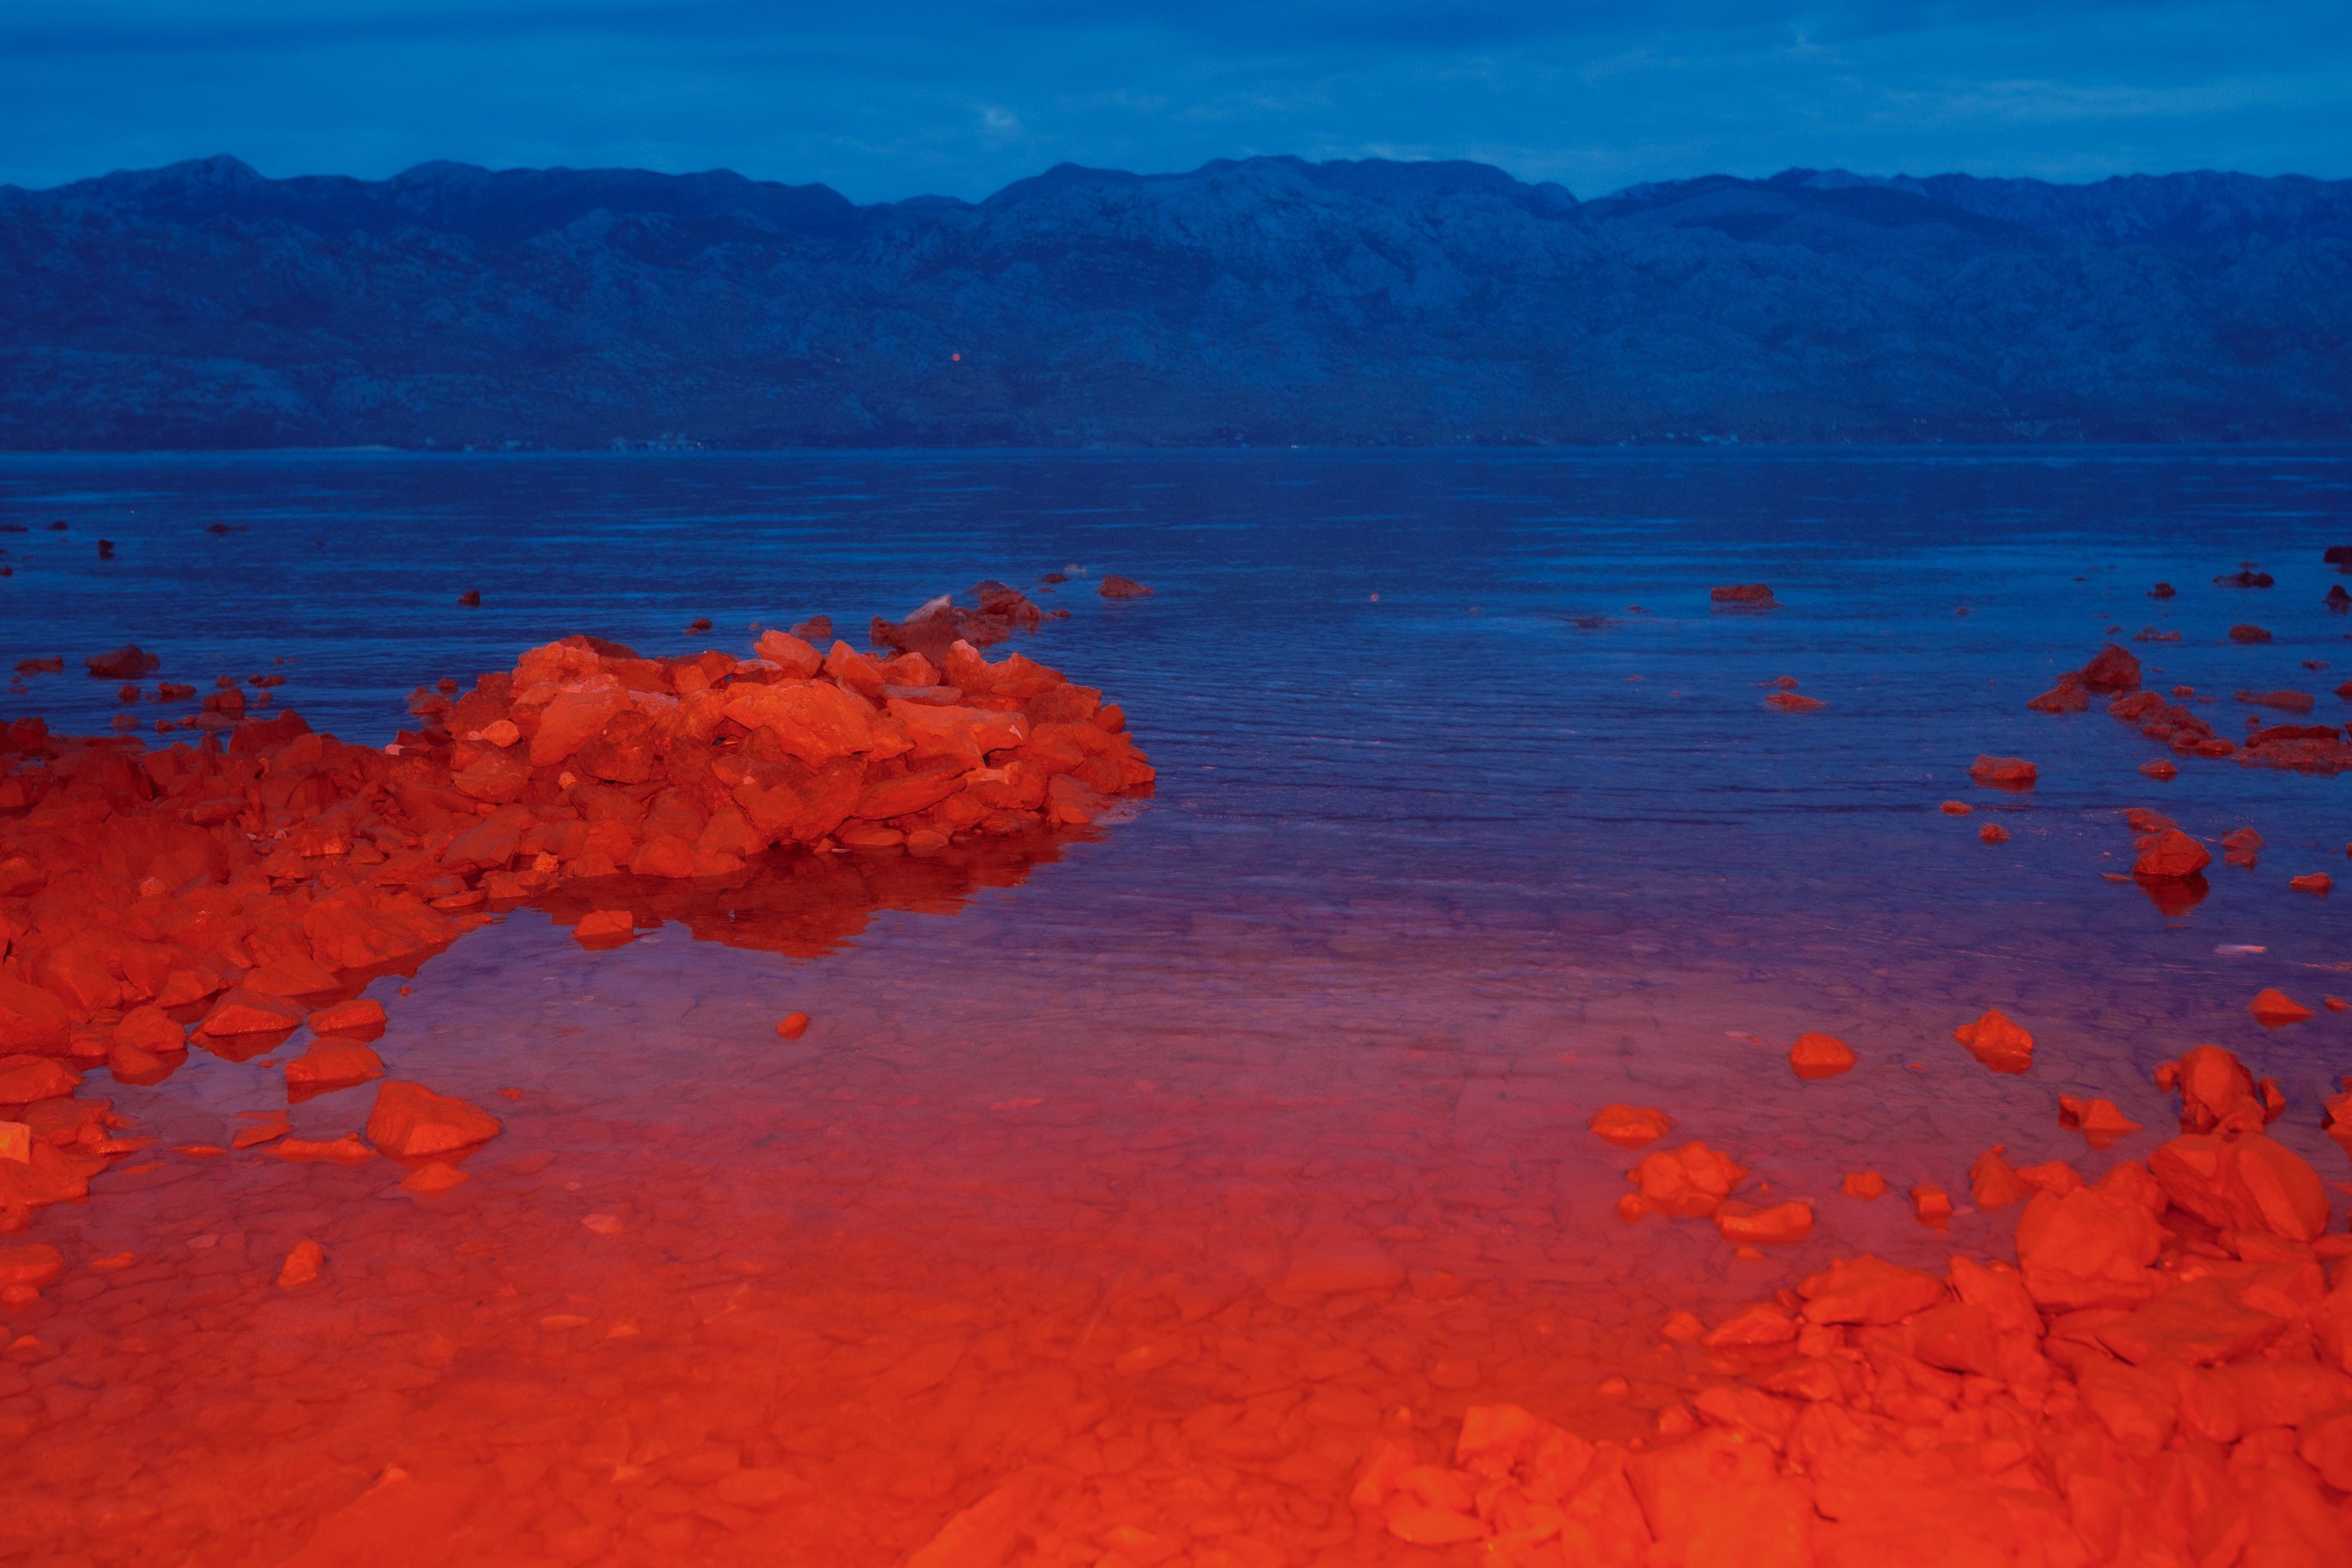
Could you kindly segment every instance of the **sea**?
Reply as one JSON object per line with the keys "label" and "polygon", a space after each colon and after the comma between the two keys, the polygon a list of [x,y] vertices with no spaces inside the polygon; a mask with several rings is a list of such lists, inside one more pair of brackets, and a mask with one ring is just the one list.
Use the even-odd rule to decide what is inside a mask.
{"label": "sea", "polygon": [[[1785,1288],[1837,1255],[2004,1257],[2015,1215],[1977,1212],[1968,1171],[1996,1144],[2012,1164],[2142,1158],[2174,1125],[2154,1070],[2201,1041],[2235,1050],[2287,1097],[2276,1132],[2347,1194],[2319,1106],[2352,1063],[2352,904],[2287,887],[2307,872],[2352,875],[2352,782],[2183,756],[2169,781],[2139,771],[2168,752],[2102,710],[2047,716],[2026,703],[2112,641],[2227,735],[2286,717],[2238,693],[2309,692],[2318,724],[2352,718],[2352,617],[2329,608],[2327,546],[2352,543],[2352,452],[2329,447],[221,455],[0,458],[0,661],[64,657],[6,687],[0,717],[173,742],[81,661],[135,641],[176,681],[283,675],[274,700],[350,742],[392,742],[412,691],[580,631],[668,656],[829,614],[843,637],[990,578],[1029,592],[1051,618],[1007,646],[1105,691],[1160,773],[1155,791],[1084,834],[781,878],[765,888],[648,892],[659,927],[609,952],[572,942],[560,903],[511,909],[379,994],[390,1071],[494,1108],[507,1125],[448,1198],[413,1202],[383,1169],[159,1159],[40,1217],[38,1240],[134,1261],[43,1305],[41,1381],[0,1399],[0,1434],[68,1510],[42,1547],[0,1538],[0,1561],[109,1561],[109,1535],[188,1563],[274,1563],[319,1536],[390,1465],[446,1483],[456,1561],[898,1563],[976,1504],[1014,1510],[1045,1561],[1096,1562],[1125,1528],[1210,1563],[1430,1561],[1360,1537],[1345,1493],[1369,1438],[1508,1400],[1592,1433],[1639,1434],[1686,1391],[1660,1321]],[[1811,1199],[1813,1237],[1743,1257],[1703,1222],[1620,1218],[1630,1154],[1585,1130],[1606,1104],[1648,1105],[1748,1168],[1753,1200]],[[116,1113],[166,1145],[226,1143],[242,1112],[285,1108],[277,1073],[200,1053],[160,1086],[110,1089]],[[2130,879],[2135,805],[2210,841],[2251,826],[2265,847],[2169,898]],[[2030,1073],[1990,1073],[1952,1031],[1997,1007],[2035,1037]],[[2100,1153],[2059,1122],[2061,1095],[2105,1096],[2147,1130]],[[1849,1043],[1856,1070],[1801,1082],[1786,1054],[1805,1030]],[[297,1131],[332,1137],[365,1117],[364,1089],[294,1106]],[[326,1247],[324,1288],[295,1300],[268,1280],[296,1239]],[[1973,784],[1981,753],[2033,761],[2030,791]],[[2319,1011],[2277,1029],[2247,1010],[2265,986]],[[1906,1193],[1931,1182],[1955,1201],[1948,1229],[1921,1223]],[[1769,584],[1771,607],[1717,603],[1713,587]],[[1892,1188],[1871,1201],[1838,1190],[1864,1169]],[[1768,708],[1784,677],[1819,710]],[[1105,599],[1107,573],[1153,591]]]}

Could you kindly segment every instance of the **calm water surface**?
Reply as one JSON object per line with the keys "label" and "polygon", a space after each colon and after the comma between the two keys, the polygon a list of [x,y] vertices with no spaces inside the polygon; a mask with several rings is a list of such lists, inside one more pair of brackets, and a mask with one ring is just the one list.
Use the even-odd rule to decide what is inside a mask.
{"label": "calm water surface", "polygon": [[[2338,1016],[2268,1033],[2245,1013],[2256,988],[2352,993],[2343,905],[2288,891],[2290,875],[2347,867],[2347,783],[2193,761],[2168,784],[2136,772],[2157,749],[2102,712],[2045,718],[2022,704],[2109,638],[2137,633],[2152,685],[2193,684],[2225,734],[2243,725],[2237,689],[2304,689],[2341,720],[2352,623],[2326,610],[2323,547],[2352,539],[2352,458],[2338,451],[311,457],[3,460],[0,657],[85,656],[135,638],[178,680],[278,669],[282,701],[347,739],[390,740],[410,689],[580,629],[668,654],[828,611],[845,633],[981,578],[1120,571],[1158,593],[1114,605],[1077,579],[1040,600],[1070,612],[1020,647],[1119,700],[1161,774],[1157,796],[1087,841],[861,871],[856,887],[728,911],[672,893],[673,923],[614,953],[582,952],[543,910],[521,910],[424,965],[379,1047],[395,1073],[497,1105],[509,1126],[449,1199],[411,1204],[383,1170],[162,1162],[40,1223],[76,1258],[133,1251],[132,1268],[66,1285],[16,1328],[56,1349],[34,1389],[0,1399],[54,1525],[21,1561],[117,1560],[142,1533],[194,1562],[268,1563],[370,1527],[361,1492],[390,1463],[442,1489],[434,1561],[897,1561],[982,1499],[1013,1521],[1009,1561],[1093,1563],[1129,1528],[1197,1563],[1444,1561],[1357,1533],[1346,1478],[1380,1421],[1437,1433],[1466,1405],[1509,1397],[1591,1432],[1637,1432],[1690,1376],[1655,1341],[1664,1308],[1750,1297],[1861,1247],[1917,1260],[2002,1244],[2006,1220],[1962,1212],[1948,1238],[1833,1190],[1849,1168],[1965,1190],[1967,1163],[1996,1140],[2019,1162],[2084,1153],[2054,1119],[2061,1090],[2108,1094],[2150,1129],[2116,1152],[2145,1155],[2168,1121],[2149,1070],[2199,1039],[2228,1044],[2287,1087],[2285,1138],[2338,1179],[2315,1105],[2352,1059]],[[1705,1226],[1616,1219],[1627,1157],[1583,1132],[1583,1117],[1616,1100],[1655,1104],[1821,1215],[1815,1241],[1741,1261]],[[2126,805],[2156,805],[2206,837],[2251,823],[2269,847],[2177,918],[2126,884]],[[173,1142],[224,1139],[235,1113],[279,1102],[276,1074],[206,1058],[116,1107]],[[1949,1030],[1997,1005],[2037,1035],[2032,1074],[1987,1075]],[[89,731],[116,711],[110,684],[34,676],[5,705]],[[1861,1069],[1800,1086],[1784,1051],[1808,1027],[1847,1038]],[[296,1299],[268,1283],[301,1236],[328,1246],[327,1288]],[[2032,794],[1975,790],[1965,770],[1980,751],[2036,760]],[[365,1091],[306,1103],[298,1128],[340,1132],[365,1113]],[[1781,608],[1712,609],[1710,584],[1763,581]],[[1787,674],[1828,710],[1770,713],[1761,683]],[[2276,574],[2269,591],[2210,585],[2243,560]],[[819,1019],[797,1046],[771,1033],[792,1007]]]}

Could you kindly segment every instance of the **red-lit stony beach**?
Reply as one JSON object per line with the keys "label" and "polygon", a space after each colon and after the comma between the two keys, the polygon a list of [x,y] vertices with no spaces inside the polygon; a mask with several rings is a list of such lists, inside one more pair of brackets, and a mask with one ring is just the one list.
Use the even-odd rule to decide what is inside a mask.
{"label": "red-lit stony beach", "polygon": [[[1959,714],[1882,710],[1855,666],[1813,658],[1850,586],[1702,581],[1661,605],[1704,666],[1654,654],[1540,674],[1562,712],[1656,679],[1646,719],[1535,749],[1627,805],[1614,826],[1496,817],[1547,868],[1555,831],[1638,860],[1712,829],[1643,822],[1611,774],[1679,726],[1706,736],[1674,762],[1677,810],[1751,765],[1707,745],[1816,748],[1900,807],[1847,805],[1673,876],[1535,901],[1503,858],[1414,848],[1413,835],[1482,834],[1476,795],[1422,777],[1483,742],[1416,705],[1417,753],[1357,724],[1405,647],[1377,629],[1244,677],[1246,640],[1146,670],[1115,639],[1188,614],[1184,579],[1134,563],[1150,595],[1095,574],[971,593],[839,640],[808,622],[713,652],[646,654],[602,637],[520,644],[497,674],[419,688],[388,745],[309,733],[296,692],[247,679],[155,703],[182,668],[108,668],[140,690],[135,731],[10,725],[0,800],[0,1124],[1,1559],[13,1562],[1282,1564],[2336,1563],[2352,1540],[2352,1255],[2333,1106],[2345,1018],[2324,847],[2342,752],[2315,549],[2264,617],[2294,642],[2264,661],[2220,583],[2179,614],[2136,579],[2099,590],[2151,623],[2139,641],[2107,610],[2063,626]],[[1262,768],[1263,716],[1320,704],[1354,773],[1273,792],[1293,816],[1216,816],[1220,773]],[[1454,715],[1529,722],[1526,658]],[[1478,637],[1494,593],[1445,609],[1452,636]]]}

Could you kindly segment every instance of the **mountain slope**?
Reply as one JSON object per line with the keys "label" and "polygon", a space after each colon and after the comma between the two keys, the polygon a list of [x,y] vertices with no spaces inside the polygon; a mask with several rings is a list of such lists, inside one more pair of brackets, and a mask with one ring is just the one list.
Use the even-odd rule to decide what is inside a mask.
{"label": "mountain slope", "polygon": [[858,207],[824,187],[625,171],[503,171],[430,163],[387,180],[266,179],[225,157],[36,192],[0,187],[0,447],[28,448],[355,444],[601,446],[660,439],[731,445],[1601,442],[1731,437],[1788,441],[2344,438],[2352,436],[2352,183],[2196,173],[2071,186],[1960,176],[1883,180],[1816,171],[1643,186],[1590,203],[1475,163],[1221,162],[1172,176],[1059,167],[973,205],[938,198]]}

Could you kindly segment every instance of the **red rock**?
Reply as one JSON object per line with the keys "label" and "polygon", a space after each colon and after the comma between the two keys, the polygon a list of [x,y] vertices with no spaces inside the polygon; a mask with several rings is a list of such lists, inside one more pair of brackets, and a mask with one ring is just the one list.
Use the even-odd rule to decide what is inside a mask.
{"label": "red rock", "polygon": [[2313,1011],[2296,1003],[2274,988],[2265,988],[2259,992],[2249,1005],[2249,1010],[2257,1021],[2267,1026],[2274,1027],[2312,1018],[2315,1015]]}
{"label": "red rock", "polygon": [[1992,1213],[2009,1205],[2028,1200],[2037,1189],[2024,1179],[2004,1158],[2004,1145],[1996,1144],[1980,1154],[1969,1170],[1971,1197],[1978,1208]]}
{"label": "red rock", "polygon": [[2079,673],[2082,681],[2091,691],[2112,694],[2137,689],[2141,681],[2141,667],[2137,658],[2118,646],[2110,644],[2102,647]]}
{"label": "red rock", "polygon": [[2063,1161],[2053,1160],[2019,1168],[2017,1175],[2038,1190],[2062,1195],[2084,1185],[2080,1174]]}
{"label": "red rock", "polygon": [[2129,1314],[2094,1330],[2099,1342],[2123,1360],[2137,1365],[2195,1365],[2241,1358],[2256,1352],[2280,1336],[2287,1320],[2247,1306],[2229,1279],[2220,1276],[2208,1276],[2185,1283],[2135,1308]]}
{"label": "red rock", "polygon": [[2296,1450],[2299,1457],[2315,1470],[2328,1486],[2339,1491],[2352,1490],[2352,1400],[2345,1406],[2312,1422],[2302,1430]]}
{"label": "red rock", "polygon": [[[754,647],[755,656],[776,665],[788,676],[799,679],[813,679],[824,666],[824,658],[813,643],[797,635],[770,630],[761,635]],[[829,620],[821,635],[830,637],[831,630]]]}
{"label": "red rock", "polygon": [[402,1189],[421,1196],[438,1196],[465,1184],[470,1177],[463,1171],[446,1162],[436,1160],[423,1165],[398,1184]]}
{"label": "red rock", "polygon": [[1833,1261],[1826,1270],[1805,1279],[1799,1286],[1804,1321],[1818,1325],[1860,1324],[1888,1325],[1942,1302],[1946,1294],[1944,1283],[1930,1275],[1867,1255]]}
{"label": "red rock", "polygon": [[2011,836],[2007,828],[1997,824],[1989,824],[1981,826],[1978,834],[1981,841],[1989,845],[1992,845],[2009,841]]}
{"label": "red rock", "polygon": [[2136,844],[2137,855],[2132,873],[2138,878],[2162,879],[2182,879],[2197,875],[2210,863],[2211,856],[2204,847],[2179,829],[2168,827],[2140,838]]}
{"label": "red rock", "polygon": [[1736,1200],[1726,1200],[1711,1215],[1719,1233],[1730,1242],[1752,1245],[1802,1241],[1812,1233],[1813,1218],[1811,1205],[1801,1200],[1791,1200],[1759,1208]]}
{"label": "red rock", "polygon": [[18,1053],[46,1055],[65,1055],[72,1016],[64,1004],[47,991],[0,974],[0,1054]]}
{"label": "red rock", "polygon": [[301,1007],[283,998],[264,994],[238,985],[223,994],[196,1028],[199,1034],[217,1037],[273,1034],[290,1030],[303,1024],[307,1016]]}
{"label": "red rock", "polygon": [[1100,581],[1097,591],[1100,596],[1108,599],[1134,599],[1151,595],[1154,590],[1132,579],[1114,574],[1107,574]]}
{"label": "red rock", "polygon": [[1778,1303],[1756,1303],[1743,1309],[1703,1336],[1704,1342],[1711,1348],[1749,1348],[1785,1343],[1797,1338],[1800,1331],[1799,1322]]}
{"label": "red rock", "polygon": [[782,752],[809,768],[821,768],[840,758],[870,752],[875,745],[872,708],[855,694],[821,682],[790,682],[772,685],[730,688],[724,716],[748,729],[764,729],[774,734]]}
{"label": "red rock", "polygon": [[609,675],[600,673],[558,687],[541,708],[539,723],[530,741],[528,762],[532,768],[544,768],[573,756],[635,706],[629,692]]}
{"label": "red rock", "polygon": [[131,644],[86,659],[85,663],[92,678],[112,680],[136,680],[160,668],[161,658]]}
{"label": "red rock", "polygon": [[611,947],[625,943],[635,939],[635,922],[633,913],[627,910],[594,910],[582,916],[572,930],[572,937],[583,946]]}
{"label": "red rock", "polygon": [[2032,1035],[1996,1009],[1990,1009],[1977,1021],[1956,1027],[1953,1037],[1988,1068],[1998,1073],[2021,1074],[2032,1067],[2034,1044]]}
{"label": "red rock", "polygon": [[854,691],[870,700],[877,697],[887,681],[878,662],[869,656],[858,652],[845,642],[836,640],[826,652],[823,668],[840,689]]}
{"label": "red rock", "polygon": [[312,1012],[306,1022],[314,1035],[350,1036],[372,1039],[384,1028],[388,1021],[382,1003],[371,997],[357,997]]}
{"label": "red rock", "polygon": [[2061,674],[2053,688],[2029,700],[2027,707],[2032,710],[2053,714],[2084,711],[2089,704],[2088,693],[2080,672],[2069,671]]}
{"label": "red rock", "polygon": [[807,1014],[795,1012],[788,1015],[776,1025],[776,1032],[779,1037],[789,1039],[797,1039],[804,1035],[811,1021]]}
{"label": "red rock", "polygon": [[2145,1206],[2112,1189],[2094,1185],[2061,1194],[2043,1190],[2029,1202],[2015,1234],[2019,1265],[2026,1289],[2040,1306],[2063,1310],[2097,1307],[2131,1308],[2155,1293],[2159,1279],[2149,1267],[2160,1248],[2157,1221]]}
{"label": "red rock", "polygon": [[[975,647],[1043,618],[1016,591],[982,584],[978,612],[956,611],[936,652],[907,648],[885,666],[845,647],[811,668],[807,652],[771,638],[764,659],[643,659],[620,646],[579,637],[525,652],[512,670],[418,692],[410,706],[423,722],[381,752],[314,733],[290,712],[232,726],[228,709],[261,701],[278,677],[218,682],[202,744],[143,750],[134,742],[54,737],[36,720],[6,725],[0,746],[43,767],[0,762],[0,836],[26,822],[0,852],[0,1054],[110,1063],[124,1082],[157,1081],[186,1044],[177,1010],[216,996],[206,1037],[223,1056],[252,1056],[301,1018],[285,998],[343,994],[346,973],[414,964],[471,924],[442,914],[520,901],[632,866],[682,879],[737,873],[776,843],[824,839],[861,805],[897,807],[897,820],[863,825],[914,855],[944,854],[956,839],[1101,818],[1115,795],[1149,785],[1152,771],[1099,694],[1020,656],[990,666]],[[112,1133],[102,1107],[54,1095],[31,1106],[89,1107],[72,1119],[26,1112],[23,1158],[0,1160],[0,1226],[23,1224],[25,1205],[79,1195],[105,1158],[139,1146]],[[350,1078],[329,1060],[375,1072],[374,1056],[331,1048],[333,1030],[380,1030],[379,1006],[326,1007],[310,1020],[318,1043],[290,1068],[291,1091]],[[286,1158],[372,1158],[364,1142],[284,1138]]]}
{"label": "red rock", "polygon": [[2178,1399],[2177,1386],[2166,1379],[2102,1358],[2087,1358],[2075,1370],[2083,1406],[2095,1417],[2123,1452],[2144,1459],[2154,1457],[2172,1430]]}
{"label": "red rock", "polygon": [[159,1006],[142,1005],[127,1012],[112,1029],[112,1043],[156,1055],[174,1055],[186,1051],[186,1030]]}
{"label": "red rock", "polygon": [[1849,1196],[1867,1200],[1883,1196],[1887,1190],[1887,1184],[1881,1174],[1873,1171],[1847,1173],[1841,1184],[1841,1192]]}
{"label": "red rock", "polygon": [[1817,1032],[1809,1032],[1799,1037],[1790,1050],[1789,1058],[1792,1071],[1801,1079],[1822,1079],[1843,1074],[1854,1067],[1856,1058],[1851,1048],[1833,1037]]}
{"label": "red rock", "polygon": [[289,1089],[315,1091],[357,1084],[383,1077],[384,1069],[381,1057],[367,1046],[345,1039],[315,1039],[303,1055],[284,1064],[285,1078]]}
{"label": "red rock", "polygon": [[367,1139],[383,1152],[399,1157],[425,1157],[467,1148],[496,1136],[502,1129],[498,1120],[462,1100],[437,1094],[416,1083],[391,1079],[382,1086],[366,1128]]}
{"label": "red rock", "polygon": [[2161,1146],[2148,1161],[2148,1169],[2172,1204],[2221,1230],[2265,1232],[2299,1241],[2311,1241],[2323,1233],[2329,1212],[2326,1192],[2315,1172],[2296,1154],[2257,1131],[2232,1134],[2187,1133]]}
{"label": "red rock", "polygon": [[2097,1098],[2086,1100],[2071,1094],[2060,1095],[2060,1122],[2063,1127],[2081,1131],[2093,1150],[2103,1150],[2123,1136],[2141,1130],[2141,1124],[2127,1120],[2110,1099]]}
{"label": "red rock", "polygon": [[1946,1227],[1954,1211],[1948,1193],[1938,1184],[1927,1180],[1914,1184],[1909,1190],[1915,1216],[1920,1223],[1938,1230]]}
{"label": "red rock", "polygon": [[80,1080],[80,1072],[53,1058],[19,1054],[0,1057],[0,1105],[19,1105],[72,1095]]}
{"label": "red rock", "polygon": [[2310,873],[2291,878],[2288,885],[2291,889],[2316,895],[2325,896],[2332,890],[2333,878],[2326,873]]}
{"label": "red rock", "polygon": [[[2183,1432],[2218,1444],[2232,1444],[2252,1431],[2275,1426],[2307,1427],[2314,1420],[2352,1404],[2352,1377],[2308,1361],[2252,1360],[2232,1364],[2209,1365],[2184,1377],[2178,1416]],[[2167,1360],[2161,1347],[2149,1359]]]}
{"label": "red rock", "polygon": [[1770,606],[1776,603],[1769,584],[1750,584],[1711,587],[1709,599],[1716,604],[1728,604],[1756,606]]}
{"label": "red rock", "polygon": [[291,1289],[315,1282],[320,1276],[324,1259],[323,1248],[316,1240],[305,1239],[295,1246],[285,1259],[277,1279],[277,1285],[281,1289]]}
{"label": "red rock", "polygon": [[2179,773],[2178,765],[2166,759],[2155,759],[2140,764],[2138,771],[2143,774],[2160,781],[2168,781],[2177,777]]}
{"label": "red rock", "polygon": [[1941,804],[1940,809],[1943,814],[1956,816],[1970,815],[1974,808],[1968,803],[1956,800],[1947,800]]}
{"label": "red rock", "polygon": [[1655,1108],[1613,1104],[1595,1112],[1588,1121],[1588,1129],[1604,1141],[1627,1148],[1642,1147],[1664,1136],[1671,1125],[1671,1120]]}
{"label": "red rock", "polygon": [[682,880],[694,877],[698,869],[693,845],[687,838],[674,835],[661,835],[651,838],[631,858],[628,868],[633,875]]}
{"label": "red rock", "polygon": [[23,1288],[37,1291],[63,1277],[63,1256],[55,1246],[37,1244],[0,1245],[0,1288]]}
{"label": "red rock", "polygon": [[1795,1481],[1778,1476],[1769,1444],[1749,1434],[1712,1426],[1684,1440],[1629,1458],[1626,1471],[1657,1540],[1654,1554],[1639,1560],[1653,1563],[1749,1568],[1812,1568],[1815,1514],[1808,1491]]}
{"label": "red rock", "polygon": [[1777,692],[1767,696],[1760,704],[1770,710],[1784,712],[1803,712],[1820,710],[1829,706],[1825,701],[1804,694],[1793,692]]}
{"label": "red rock", "polygon": [[287,1136],[290,1131],[290,1120],[283,1114],[277,1114],[241,1128],[231,1138],[231,1148],[240,1150],[253,1147]]}
{"label": "red rock", "polygon": [[1969,777],[1980,785],[2015,790],[2030,789],[2038,779],[2038,770],[2032,763],[2018,758],[1984,754],[1979,756],[1969,769]]}
{"label": "red rock", "polygon": [[322,994],[339,989],[339,981],[334,972],[300,954],[284,954],[248,971],[241,984],[247,991],[269,996],[293,998]]}
{"label": "red rock", "polygon": [[278,1140],[271,1152],[279,1158],[297,1163],[362,1163],[373,1158],[373,1152],[356,1134],[345,1133],[333,1140],[313,1140],[287,1137]]}
{"label": "red rock", "polygon": [[2283,689],[2264,692],[2240,690],[2235,695],[2237,700],[2251,705],[2266,707],[2296,713],[2311,713],[2315,706],[2315,700],[2311,694],[2294,690]]}
{"label": "red rock", "polygon": [[2245,644],[2266,643],[2272,640],[2272,634],[2264,628],[2250,624],[2240,624],[2231,626],[2228,635],[2231,640]]}
{"label": "red rock", "polygon": [[325,1516],[298,1550],[279,1560],[279,1568],[394,1568],[452,1561],[452,1543],[469,1533],[469,1521],[481,1511],[474,1503],[483,1486],[471,1467],[451,1467],[435,1474],[411,1475],[399,1465],[387,1466],[369,1489]]}
{"label": "red rock", "polygon": [[1644,1157],[1627,1176],[1643,1201],[1654,1211],[1676,1217],[1706,1217],[1714,1213],[1747,1173],[1745,1168],[1703,1142],[1696,1141],[1672,1152],[1655,1152]]}

